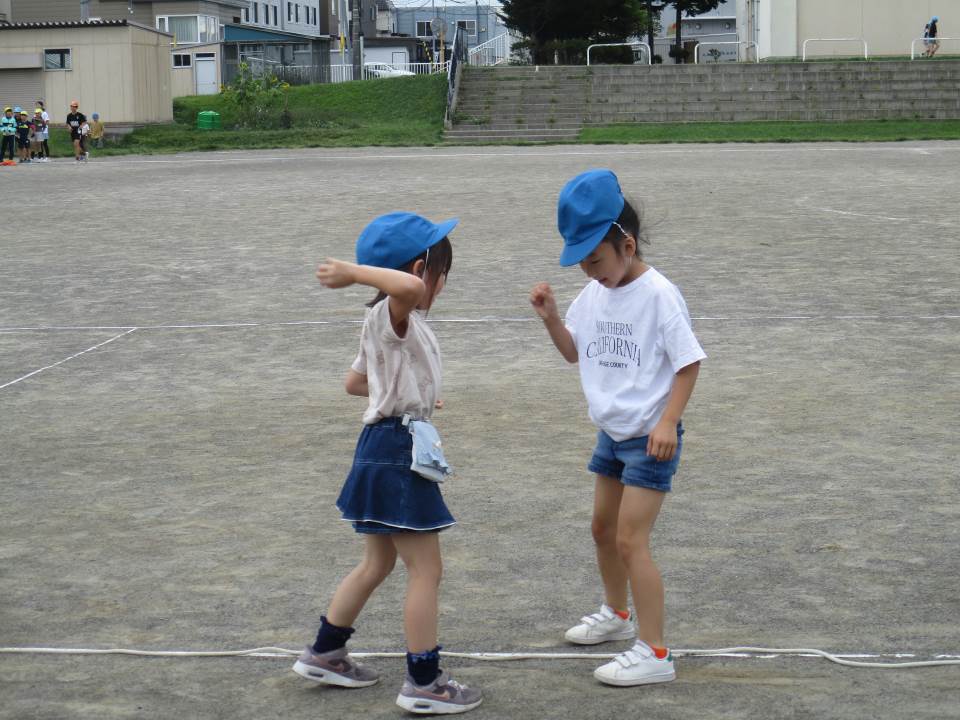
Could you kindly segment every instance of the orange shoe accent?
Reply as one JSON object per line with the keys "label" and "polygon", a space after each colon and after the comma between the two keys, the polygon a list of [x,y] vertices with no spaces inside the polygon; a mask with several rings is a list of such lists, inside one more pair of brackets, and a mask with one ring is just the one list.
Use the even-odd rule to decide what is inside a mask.
{"label": "orange shoe accent", "polygon": [[615,610],[614,608],[614,613],[619,617],[624,620],[628,620],[630,618],[630,614],[629,611],[623,611]]}
{"label": "orange shoe accent", "polygon": [[664,647],[655,646],[651,645],[651,648],[658,659],[663,659],[667,657],[669,653],[668,649]]}

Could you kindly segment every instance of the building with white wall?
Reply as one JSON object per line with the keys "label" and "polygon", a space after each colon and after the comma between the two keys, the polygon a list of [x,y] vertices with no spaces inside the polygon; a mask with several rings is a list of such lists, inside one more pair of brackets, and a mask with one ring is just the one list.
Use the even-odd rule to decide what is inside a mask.
{"label": "building with white wall", "polygon": [[[752,40],[757,43],[761,58],[801,57],[804,40],[810,40],[807,46],[807,57],[853,56],[864,52],[860,37],[867,42],[870,55],[909,55],[912,41],[922,36],[924,25],[933,15],[943,15],[943,21],[940,26],[942,36],[960,36],[960,32],[949,32],[950,8],[960,9],[956,0],[735,0],[741,40]],[[825,38],[857,38],[848,42],[821,42]],[[955,23],[960,27],[960,12]]]}

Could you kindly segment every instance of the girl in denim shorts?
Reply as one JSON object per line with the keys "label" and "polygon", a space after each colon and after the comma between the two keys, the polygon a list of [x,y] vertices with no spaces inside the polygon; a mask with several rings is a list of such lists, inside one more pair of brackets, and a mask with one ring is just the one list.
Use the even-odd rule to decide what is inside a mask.
{"label": "girl in denim shorts", "polygon": [[[362,329],[360,351],[346,378],[346,392],[370,398],[351,470],[336,503],[343,516],[365,540],[364,558],[338,585],[313,645],[308,646],[292,668],[301,676],[319,683],[352,688],[370,686],[379,680],[377,672],[353,659],[344,647],[354,630],[353,624],[372,593],[392,571],[398,554],[407,568],[408,582],[404,613],[407,647],[407,675],[396,704],[419,714],[463,713],[482,702],[482,692],[458,683],[440,670],[437,637],[438,593],[442,567],[438,532],[456,523],[445,504],[437,483],[411,470],[414,456],[410,424],[422,429],[440,402],[441,370],[437,340],[424,318],[444,286],[452,261],[452,248],[447,235],[457,224],[457,219],[438,224],[411,213],[393,213],[377,218],[364,229],[356,243],[357,264],[330,259],[320,264],[316,275],[325,288],[343,288],[355,284],[369,285],[379,291],[369,308]],[[430,451],[438,453],[439,439]]]}
{"label": "girl in denim shorts", "polygon": [[[560,353],[569,362],[578,364],[591,419],[599,428],[596,448],[587,468],[597,474],[592,529],[605,598],[599,612],[584,617],[564,635],[569,642],[591,645],[613,640],[635,639],[634,646],[595,671],[595,678],[609,685],[626,686],[669,681],[676,677],[672,657],[663,640],[664,596],[660,573],[650,554],[649,538],[679,462],[683,431],[681,416],[693,390],[701,361],[706,357],[693,332],[687,307],[677,287],[642,259],[640,244],[648,241],[637,210],[624,198],[615,174],[608,170],[589,170],[570,180],[559,195],[558,225],[565,244],[560,260],[562,267],[578,264],[590,280],[561,319],[552,289],[545,282],[534,286],[529,299]],[[636,615],[629,613],[627,594],[629,583]]]}

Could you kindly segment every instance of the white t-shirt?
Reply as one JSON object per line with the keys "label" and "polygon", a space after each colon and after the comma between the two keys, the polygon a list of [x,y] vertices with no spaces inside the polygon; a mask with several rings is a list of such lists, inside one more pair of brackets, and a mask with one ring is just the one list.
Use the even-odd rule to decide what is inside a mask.
{"label": "white t-shirt", "polygon": [[407,331],[403,339],[397,335],[390,320],[389,299],[385,299],[368,310],[362,329],[360,352],[351,367],[357,372],[368,376],[369,404],[363,416],[364,424],[373,424],[382,419],[410,414],[414,419],[430,419],[441,392],[441,362],[437,340],[420,310],[415,310],[408,317]]}
{"label": "white t-shirt", "polygon": [[706,357],[693,332],[688,311],[680,290],[655,269],[651,267],[627,286],[610,289],[593,280],[581,292],[567,311],[565,323],[577,346],[582,387],[588,403],[590,419],[617,442],[649,434],[663,414],[677,371]]}

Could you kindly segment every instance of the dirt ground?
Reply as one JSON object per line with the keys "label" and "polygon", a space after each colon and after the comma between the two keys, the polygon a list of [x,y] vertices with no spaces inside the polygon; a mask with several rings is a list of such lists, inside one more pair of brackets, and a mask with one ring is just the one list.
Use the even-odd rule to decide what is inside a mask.
{"label": "dirt ground", "polygon": [[[445,408],[435,418],[457,474],[444,491],[459,524],[445,534],[440,642],[451,652],[567,652],[561,632],[602,601],[589,530],[593,480],[584,468],[594,440],[575,368],[564,365],[526,303],[530,286],[548,279],[565,307],[586,280],[580,271],[557,266],[556,197],[567,178],[589,167],[610,167],[645,209],[653,240],[646,259],[681,287],[707,354],[687,415],[684,456],[653,540],[667,588],[667,641],[680,650],[752,645],[874,655],[884,661],[960,656],[958,437],[960,372],[959,143],[748,145],[276,151],[64,162],[4,169],[42,198],[39,215],[8,215],[0,262],[0,647],[220,650],[270,646],[298,649],[309,640],[336,584],[359,558],[360,543],[333,506],[360,428],[363,401],[344,395],[341,380],[356,351],[367,288],[328,292],[313,279],[314,264],[326,255],[351,258],[356,234],[376,214],[407,208],[437,220],[457,215],[453,273],[431,317],[444,355]],[[486,690],[475,718],[797,718],[960,717],[960,666],[900,671],[844,668],[813,657],[679,658],[676,683],[616,690],[593,680],[594,660],[446,661],[457,677]],[[370,689],[346,691],[308,686],[283,658],[158,658],[0,653],[0,718],[396,718],[403,661],[372,658],[384,681]],[[358,651],[403,651],[400,568],[370,601],[351,646]]]}

